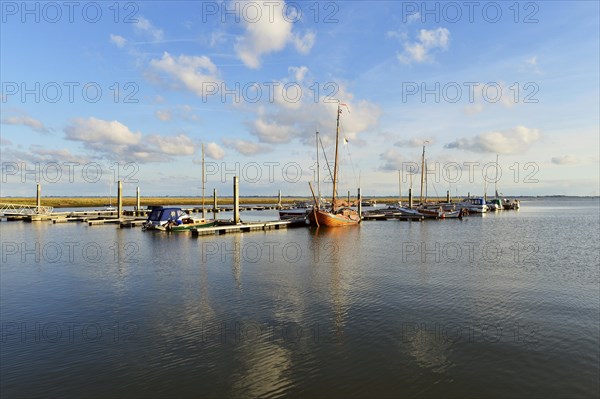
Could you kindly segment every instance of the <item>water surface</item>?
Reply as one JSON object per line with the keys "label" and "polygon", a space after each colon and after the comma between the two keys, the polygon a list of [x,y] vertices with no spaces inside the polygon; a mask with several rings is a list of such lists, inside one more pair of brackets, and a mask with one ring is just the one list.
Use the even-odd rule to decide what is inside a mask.
{"label": "water surface", "polygon": [[[58,396],[63,397],[198,397],[274,397],[283,395],[333,397],[443,396],[448,397],[597,397],[599,393],[599,199],[546,199],[523,202],[523,209],[457,220],[417,222],[367,221],[356,229],[295,229],[193,238],[188,234],[174,234],[80,224],[2,222],[0,381],[2,397]],[[276,219],[276,211],[244,212],[248,220]]]}

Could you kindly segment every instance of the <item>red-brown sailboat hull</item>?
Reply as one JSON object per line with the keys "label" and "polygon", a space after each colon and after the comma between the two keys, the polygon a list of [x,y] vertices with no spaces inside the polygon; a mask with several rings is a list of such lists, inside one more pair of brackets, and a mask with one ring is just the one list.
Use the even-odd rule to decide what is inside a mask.
{"label": "red-brown sailboat hull", "polygon": [[333,227],[344,227],[348,226],[357,225],[360,221],[358,214],[343,215],[337,214],[333,214],[329,212],[321,210],[316,210],[309,213],[309,219],[312,225],[316,226]]}

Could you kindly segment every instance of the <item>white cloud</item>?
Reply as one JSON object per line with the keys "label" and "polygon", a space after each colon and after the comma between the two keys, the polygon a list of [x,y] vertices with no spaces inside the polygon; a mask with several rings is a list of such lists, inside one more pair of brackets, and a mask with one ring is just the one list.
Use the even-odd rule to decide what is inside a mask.
{"label": "white cloud", "polygon": [[[496,82],[477,83],[465,90],[465,97],[469,99],[470,103],[463,108],[466,115],[474,115],[482,112],[486,107],[500,105],[510,108],[519,103],[519,96],[515,94],[515,90],[513,86],[509,87],[505,82],[500,81]],[[470,98],[471,94],[474,98]]]}
{"label": "white cloud", "polygon": [[118,35],[110,34],[110,41],[116,45],[117,47],[122,48],[124,47],[127,41],[124,37]]}
{"label": "white cloud", "polygon": [[150,66],[156,71],[165,73],[173,81],[172,85],[176,88],[184,88],[195,93],[201,97],[207,88],[208,83],[220,84],[217,68],[210,58],[205,56],[193,56],[181,55],[175,58],[165,51],[161,59],[154,59],[150,61]]}
{"label": "white cloud", "polygon": [[191,138],[183,134],[175,136],[170,136],[150,135],[147,140],[149,144],[151,144],[155,146],[158,152],[170,155],[193,155],[195,152],[198,145],[193,142]]}
{"label": "white cloud", "polygon": [[291,41],[295,46],[296,50],[302,54],[307,54],[311,49],[314,44],[316,36],[314,32],[309,31],[302,36],[293,32],[293,22],[289,17],[287,21],[284,17],[283,11],[285,5],[285,1],[271,1],[268,5],[260,2],[252,3],[260,9],[260,16],[255,20],[245,20],[245,32],[243,36],[238,36],[234,47],[238,56],[247,67],[255,69],[261,67],[261,56],[283,50]]}
{"label": "white cloud", "polygon": [[223,139],[224,146],[231,147],[239,153],[243,155],[253,155],[270,152],[274,149],[270,146],[241,139]]}
{"label": "white cloud", "polygon": [[163,162],[170,161],[174,155],[181,156],[193,155],[196,150],[197,146],[188,136],[181,134],[174,136],[164,136],[156,134],[145,136],[139,131],[134,133],[125,125],[118,121],[108,121],[91,117],[86,119],[82,118],[73,119],[65,129],[65,139],[80,142],[85,149],[105,158],[122,161],[151,162]]}
{"label": "white cloud", "polygon": [[194,109],[189,105],[185,104],[175,106],[169,109],[163,109],[155,111],[155,116],[160,120],[165,122],[178,119],[182,120],[191,121],[198,121],[198,116],[194,113]]}
{"label": "white cloud", "polygon": [[281,124],[276,121],[270,122],[261,117],[260,117],[254,121],[251,129],[252,133],[258,137],[260,141],[268,143],[282,143],[289,142],[294,131],[292,126],[286,126],[285,124]]}
{"label": "white cloud", "polygon": [[216,160],[220,160],[224,158],[225,154],[225,151],[217,144],[213,142],[209,142],[205,147],[205,153],[208,157]]}
{"label": "white cloud", "polygon": [[304,66],[299,66],[301,67],[290,67],[288,68],[288,72],[293,73],[296,82],[302,82],[308,72],[308,67]]}
{"label": "white cloud", "polygon": [[390,38],[394,38],[399,40],[403,42],[408,40],[408,36],[405,31],[400,30],[396,30],[398,31],[388,31],[386,32],[386,36]]}
{"label": "white cloud", "polygon": [[426,30],[424,29],[420,30],[419,41],[427,48],[435,48],[437,47],[445,49],[448,47],[450,33],[448,29],[444,28],[438,28],[434,30]]}
{"label": "white cloud", "polygon": [[450,40],[450,31],[444,27],[430,30],[421,29],[416,42],[406,42],[403,44],[404,50],[401,54],[398,54],[398,58],[400,62],[407,64],[414,62],[419,63],[429,62],[433,61],[432,51],[438,49],[447,50]]}
{"label": "white cloud", "polygon": [[131,132],[128,127],[117,121],[108,121],[91,117],[87,119],[81,118],[73,119],[70,125],[65,128],[66,138],[70,140],[88,142],[108,143],[112,144],[121,145],[138,144],[141,140],[143,134],[139,131],[135,133]]}
{"label": "white cloud", "polygon": [[296,35],[294,38],[294,44],[296,49],[299,53],[304,55],[308,54],[314,45],[316,39],[316,35],[313,31],[308,31],[304,36]]}
{"label": "white cloud", "polygon": [[137,19],[137,23],[133,24],[135,30],[139,33],[146,35],[150,37],[156,41],[162,41],[164,38],[164,33],[162,29],[157,28],[147,19],[138,15]]}
{"label": "white cloud", "polygon": [[60,164],[64,162],[77,162],[80,164],[85,164],[91,160],[81,155],[72,154],[67,148],[59,149],[51,149],[37,145],[31,145],[27,151],[21,151],[15,148],[7,148],[2,150],[3,159],[17,162],[34,163],[49,163],[54,162]]}
{"label": "white cloud", "polygon": [[483,111],[484,107],[482,103],[480,102],[475,102],[475,103],[465,106],[464,110],[465,114],[470,115],[474,115],[479,113]]}
{"label": "white cloud", "polygon": [[215,47],[215,46],[224,44],[227,40],[227,36],[224,32],[218,31],[216,32],[211,33],[210,41],[209,43],[210,47]]}
{"label": "white cloud", "polygon": [[540,139],[541,135],[538,129],[533,129],[522,126],[518,126],[512,129],[503,131],[492,131],[483,133],[472,138],[461,138],[453,142],[446,144],[443,148],[454,149],[461,149],[476,152],[482,152],[502,154],[514,154],[524,152]]}
{"label": "white cloud", "polygon": [[[318,99],[314,98],[314,91],[310,89],[313,82],[304,81],[298,83],[301,87],[302,97],[296,102],[287,101],[283,96],[276,96],[274,102],[259,107],[253,106],[247,110],[256,113],[256,119],[247,124],[251,133],[258,138],[259,142],[272,144],[277,143],[287,143],[297,139],[306,144],[313,145],[315,131],[320,131],[323,142],[332,139],[335,134],[335,124],[337,109],[337,102],[325,96],[331,92],[323,92]],[[371,129],[377,124],[381,110],[374,104],[365,100],[355,100],[354,95],[347,90],[344,84],[335,84],[335,98],[339,98],[348,107],[343,107],[340,121],[341,125],[341,135],[354,142],[358,135]],[[284,78],[280,87],[286,82]]]}
{"label": "white cloud", "polygon": [[34,130],[41,133],[47,133],[48,130],[41,121],[38,120],[27,115],[22,115],[18,116],[13,116],[2,119],[1,123],[7,125],[13,125],[18,126],[20,125],[29,127]]}
{"label": "white cloud", "polygon": [[421,14],[418,12],[413,14],[408,15],[407,20],[408,23],[411,23],[421,19]]}
{"label": "white cloud", "polygon": [[163,121],[167,121],[171,120],[172,116],[171,112],[168,110],[157,110],[156,112],[155,110],[155,115],[159,120]]}
{"label": "white cloud", "polygon": [[397,141],[394,145],[400,147],[409,147],[413,148],[418,147],[422,147],[425,141],[426,142],[427,141],[429,145],[431,145],[436,141],[432,138],[423,138],[413,137],[411,138]]}
{"label": "white cloud", "polygon": [[535,73],[537,74],[541,73],[540,68],[539,70],[538,58],[537,56],[533,56],[530,58],[525,60],[525,62],[527,69],[531,70]]}
{"label": "white cloud", "polygon": [[387,171],[394,171],[401,170],[403,166],[401,157],[399,153],[394,149],[390,148],[383,153],[379,156],[382,161],[384,161],[384,165],[380,169]]}
{"label": "white cloud", "polygon": [[560,165],[568,165],[580,163],[580,159],[572,155],[563,155],[565,156],[552,157],[551,161],[553,164]]}

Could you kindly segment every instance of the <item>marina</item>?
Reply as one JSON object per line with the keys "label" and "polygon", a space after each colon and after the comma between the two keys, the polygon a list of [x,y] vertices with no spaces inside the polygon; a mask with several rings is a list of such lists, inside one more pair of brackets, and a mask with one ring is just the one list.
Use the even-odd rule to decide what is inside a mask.
{"label": "marina", "polygon": [[[141,227],[121,229],[118,224],[89,227],[86,223],[2,222],[3,257],[0,297],[3,311],[2,374],[5,394],[69,396],[94,384],[95,395],[103,396],[194,396],[183,387],[191,383],[207,397],[246,395],[250,390],[257,396],[302,393],[309,396],[386,396],[386,392],[402,390],[406,396],[457,396],[466,389],[484,397],[501,391],[524,397],[540,392],[549,397],[592,396],[597,388],[594,332],[599,318],[594,306],[599,280],[596,245],[599,230],[588,214],[598,209],[598,199],[529,199],[523,199],[519,212],[496,212],[452,221],[426,220],[421,222],[365,221],[355,229],[285,228],[257,223],[253,230],[232,234],[206,230],[207,235],[142,231]],[[241,213],[247,219],[277,220],[277,209]],[[55,367],[75,367],[69,374],[58,376],[46,364],[50,358]],[[268,385],[256,379],[256,373],[277,373]],[[574,227],[590,240],[569,242]],[[437,381],[441,378],[454,381],[441,387]],[[208,378],[197,379],[200,369]],[[578,323],[564,322],[576,316]],[[508,367],[500,372],[499,361]],[[360,382],[367,376],[372,384]]]}
{"label": "marina", "polygon": [[600,1],[441,2],[437,1],[155,1],[72,2],[2,1],[0,33],[1,108],[0,133],[0,399],[58,398],[63,399],[244,399],[248,398],[365,399],[411,398],[422,399],[600,399],[600,64]]}

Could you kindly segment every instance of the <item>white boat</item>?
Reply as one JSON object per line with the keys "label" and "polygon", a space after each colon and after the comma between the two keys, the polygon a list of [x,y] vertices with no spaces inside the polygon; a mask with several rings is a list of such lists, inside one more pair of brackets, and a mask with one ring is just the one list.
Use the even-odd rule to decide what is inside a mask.
{"label": "white boat", "polygon": [[480,214],[488,212],[488,207],[483,197],[469,197],[469,198],[463,199],[463,201],[456,203],[456,207],[460,209],[467,209],[471,213],[480,213]]}
{"label": "white boat", "polygon": [[284,220],[297,218],[304,217],[311,211],[312,211],[312,206],[309,208],[300,208],[290,209],[280,210],[279,212],[279,216],[281,220]]}
{"label": "white boat", "polygon": [[495,198],[493,199],[485,202],[488,207],[488,210],[491,211],[498,211],[503,209],[503,207],[500,199],[499,198]]}

